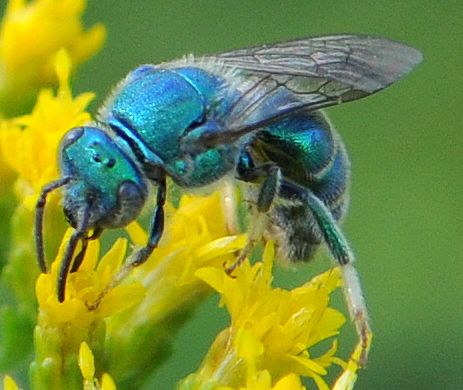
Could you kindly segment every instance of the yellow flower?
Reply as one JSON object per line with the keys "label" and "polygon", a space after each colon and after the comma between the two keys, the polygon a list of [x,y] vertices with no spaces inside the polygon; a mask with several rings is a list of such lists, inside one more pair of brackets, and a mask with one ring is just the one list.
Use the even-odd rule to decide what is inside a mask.
{"label": "yellow flower", "polygon": [[[171,205],[167,205],[166,229],[158,247],[148,261],[138,268],[134,269],[127,279],[139,281],[146,289],[145,297],[139,304],[108,320],[108,341],[107,346],[110,353],[110,373],[118,380],[124,381],[134,387],[141,378],[134,367],[156,367],[169,351],[171,337],[184,322],[199,302],[212,292],[211,288],[195,275],[198,269],[204,267],[213,267],[223,271],[223,263],[235,259],[235,253],[245,245],[246,235],[233,236],[228,233],[219,192],[204,197],[190,196],[182,196],[178,209],[174,209]],[[132,240],[138,246],[146,244],[146,233],[136,222],[127,227]],[[151,345],[148,350],[145,345]]]}
{"label": "yellow flower", "polygon": [[[184,321],[184,313],[191,311],[199,300],[211,292],[210,287],[194,275],[198,268],[214,266],[222,271],[224,261],[232,261],[234,253],[244,246],[246,235],[230,236],[227,231],[226,224],[221,207],[221,198],[219,192],[206,197],[182,197],[178,210],[167,204],[166,230],[158,248],[144,265],[131,271],[127,277],[107,291],[97,307],[92,307],[105,289],[124,268],[127,242],[120,238],[98,263],[99,241],[91,241],[80,269],[67,277],[65,301],[61,303],[57,300],[57,282],[60,263],[71,231],[66,234],[59,252],[49,274],[41,274],[37,280],[36,293],[39,305],[38,325],[35,332],[36,355],[35,370],[36,383],[45,386],[45,382],[39,382],[44,370],[50,367],[50,361],[72,361],[82,340],[94,345],[102,344],[101,333],[104,333],[105,347],[103,351],[108,371],[117,382],[137,383],[141,374],[136,368],[145,369],[159,364],[159,354],[164,353],[168,341],[175,331]],[[137,223],[133,223],[128,229],[136,243],[144,244],[146,233]],[[57,370],[53,374],[64,383],[70,372]],[[98,356],[95,365],[101,364],[101,356]]]}
{"label": "yellow flower", "polygon": [[60,51],[56,57],[56,70],[59,80],[59,87],[56,94],[47,89],[40,92],[37,102],[31,114],[0,122],[0,139],[3,157],[8,165],[19,174],[19,180],[16,186],[20,199],[24,199],[24,204],[31,210],[35,205],[35,198],[43,185],[58,177],[57,156],[58,145],[64,133],[72,127],[87,123],[90,119],[89,114],[84,111],[94,95],[90,93],[84,93],[73,99],[69,84],[69,75],[71,66],[69,57],[65,51]]}
{"label": "yellow flower", "polygon": [[47,274],[41,274],[37,280],[36,293],[39,305],[39,326],[52,327],[72,326],[78,328],[90,327],[94,322],[124,310],[133,305],[140,302],[145,293],[145,289],[137,282],[117,286],[113,288],[106,294],[105,298],[95,310],[90,310],[87,306],[96,300],[99,295],[110,282],[119,269],[125,257],[127,242],[123,239],[117,240],[110,250],[99,260],[99,241],[93,241],[89,244],[86,256],[78,272],[71,273],[68,278],[66,288],[66,299],[62,303],[57,300],[56,286],[58,278],[59,267],[63,256],[66,244],[71,232],[70,229],[65,236],[56,260],[52,265],[51,272]]}
{"label": "yellow flower", "polygon": [[33,98],[40,87],[55,84],[56,80],[56,75],[54,71],[54,62],[57,51],[63,48],[68,51],[73,62],[76,66],[83,62],[100,49],[105,37],[105,29],[101,24],[97,24],[85,32],[80,18],[86,6],[86,0],[36,0],[32,1],[18,0],[9,0],[0,30],[0,112],[8,110],[14,111],[17,105],[24,107],[24,101]]}
{"label": "yellow flower", "polygon": [[[65,236],[56,260],[52,265],[50,274],[40,274],[36,284],[36,293],[39,306],[37,325],[34,333],[35,355],[35,361],[32,367],[32,379],[36,388],[62,388],[75,374],[77,366],[73,364],[76,358],[81,341],[85,341],[100,350],[105,336],[105,319],[118,313],[140,302],[144,296],[145,290],[138,282],[132,282],[114,287],[106,294],[105,298],[97,308],[89,309],[88,304],[94,302],[103,289],[108,285],[119,268],[125,256],[127,241],[120,238],[98,263],[99,245],[98,241],[91,242],[79,271],[69,275],[66,287],[66,299],[61,304],[57,299],[56,289],[58,277],[58,270],[66,244],[71,232],[69,230]],[[101,355],[97,357],[101,360]]]}
{"label": "yellow flower", "polygon": [[[3,339],[1,355],[11,357],[11,366],[24,373],[30,365],[29,357],[32,351],[32,332],[36,306],[33,287],[37,273],[32,236],[32,212],[35,195],[44,184],[57,176],[57,146],[62,136],[70,127],[82,124],[91,119],[84,111],[94,94],[83,94],[76,98],[72,97],[69,85],[72,58],[75,67],[91,56],[102,44],[106,32],[100,24],[85,32],[81,22],[81,15],[86,5],[85,0],[9,0],[0,27],[0,181],[2,185],[0,192],[2,211],[8,206],[2,231],[2,245],[8,245],[1,259],[3,265],[5,253],[8,253],[0,282],[5,299],[2,303],[1,312],[10,316],[0,316]],[[59,368],[64,361],[51,359],[41,366],[35,362],[31,366],[31,377],[37,388],[57,388],[49,382],[54,377],[47,375]],[[43,338],[36,346],[38,362],[45,349],[59,343],[60,335],[45,332],[49,338]],[[52,249],[63,230],[58,222],[53,218],[56,213],[56,202],[51,202],[54,206],[54,213],[48,213],[58,234],[50,240]],[[10,118],[29,112],[40,88],[55,85],[59,81],[60,85],[57,93],[42,89],[32,114]],[[10,389],[16,388],[11,378],[5,376],[4,387]],[[13,182],[21,203],[18,207],[12,195]],[[38,382],[36,374],[42,370],[46,372]],[[37,326],[37,340],[42,329]],[[70,308],[65,314],[70,316]],[[10,238],[8,243],[4,237]]]}
{"label": "yellow flower", "polygon": [[198,270],[196,274],[220,293],[221,299],[231,316],[231,326],[222,332],[215,341],[197,376],[207,381],[236,388],[244,386],[243,377],[247,384],[263,371],[268,371],[274,383],[291,374],[312,378],[321,390],[329,387],[322,377],[327,374],[327,369],[331,364],[344,365],[341,359],[334,356],[337,348],[337,343],[333,341],[332,348],[318,356],[311,354],[310,348],[321,341],[337,335],[345,319],[341,313],[328,307],[331,292],[341,284],[339,272],[335,269],[326,272],[300,287],[292,290],[271,287],[272,276],[273,246],[267,245],[264,255],[264,261],[251,266],[247,261],[236,271],[236,278],[227,277],[222,270],[215,268],[205,268]]}
{"label": "yellow flower", "polygon": [[[302,385],[302,384],[299,377],[297,375],[293,374],[289,374],[280,379],[275,385],[276,386],[271,387],[272,390],[283,390],[287,389],[298,390],[302,390],[306,388]],[[261,387],[256,387],[256,390],[259,389],[264,389]]]}
{"label": "yellow flower", "polygon": [[339,377],[334,385],[332,389],[335,390],[352,390],[354,386],[355,382],[357,378],[357,372],[359,368],[359,363],[363,349],[360,341],[354,351],[343,372]]}
{"label": "yellow flower", "polygon": [[3,381],[3,389],[6,390],[20,390],[20,389],[16,383],[9,375],[5,375]]}
{"label": "yellow flower", "polygon": [[[297,375],[293,374],[286,375],[275,383],[275,385],[272,385],[272,379],[268,371],[264,370],[259,372],[253,377],[250,380],[249,377],[245,386],[239,388],[239,390],[304,390],[306,389],[302,384],[300,379]],[[217,390],[234,390],[233,388],[224,386],[219,386],[214,388]]]}
{"label": "yellow flower", "polygon": [[84,390],[116,390],[115,384],[111,376],[106,373],[102,374],[101,382],[94,378],[95,372],[94,360],[94,356],[90,348],[86,342],[82,342],[80,346],[79,353],[79,366],[84,380],[84,384],[83,386]]}

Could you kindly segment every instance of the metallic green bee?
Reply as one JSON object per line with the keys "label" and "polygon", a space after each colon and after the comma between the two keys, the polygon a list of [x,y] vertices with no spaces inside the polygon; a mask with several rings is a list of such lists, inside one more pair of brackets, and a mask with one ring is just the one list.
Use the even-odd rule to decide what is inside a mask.
{"label": "metallic green bee", "polygon": [[[235,263],[225,271],[231,274],[264,233],[275,239],[281,255],[292,261],[309,260],[320,245],[325,244],[343,273],[346,299],[364,349],[362,360],[366,360],[370,334],[367,312],[353,260],[353,253],[338,224],[346,213],[348,202],[349,162],[343,143],[320,109],[365,97],[386,88],[411,71],[421,60],[420,51],[387,39],[358,35],[333,35],[248,48],[200,58],[191,57],[157,65],[143,65],[131,72],[117,87],[102,109],[97,122],[70,130],[62,140],[60,151],[61,178],[44,187],[37,205],[36,242],[40,268],[44,273],[48,270],[43,249],[43,213],[48,192],[64,186],[64,214],[75,230],[67,245],[60,272],[57,289],[58,299],[64,301],[67,274],[79,268],[89,240],[97,238],[104,229],[123,227],[138,216],[147,199],[149,183],[158,186],[149,238],[146,246],[135,252],[130,261],[131,266],[142,264],[155,249],[163,233],[167,176],[186,190],[215,183],[229,173],[255,188],[256,217],[252,220],[248,244]],[[79,241],[83,248],[74,256]]]}

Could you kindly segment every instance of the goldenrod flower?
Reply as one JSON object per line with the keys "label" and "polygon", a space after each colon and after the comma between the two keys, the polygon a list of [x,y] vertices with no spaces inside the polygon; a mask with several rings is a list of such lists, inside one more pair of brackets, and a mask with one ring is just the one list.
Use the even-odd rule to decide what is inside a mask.
{"label": "goldenrod flower", "polygon": [[85,31],[82,24],[81,16],[86,6],[86,0],[9,0],[1,25],[0,36],[0,112],[18,114],[18,108],[27,106],[41,87],[56,84],[56,74],[54,70],[55,56],[58,50],[63,48],[67,50],[75,66],[85,61],[101,48],[105,35],[105,29],[100,23]]}
{"label": "goldenrod flower", "polygon": [[[8,165],[17,175],[14,185],[16,196],[20,204],[15,210],[11,219],[11,251],[8,262],[3,271],[3,276],[16,297],[28,304],[20,306],[28,311],[28,318],[35,310],[35,303],[33,299],[34,281],[37,274],[32,236],[32,214],[38,194],[42,186],[58,176],[58,160],[57,151],[60,140],[65,132],[71,127],[81,125],[90,120],[90,116],[84,110],[93,97],[93,93],[85,93],[74,98],[69,87],[69,77],[71,66],[69,55],[62,49],[55,57],[56,63],[56,71],[60,84],[56,93],[48,89],[42,90],[31,114],[6,120],[0,120],[0,152]],[[57,233],[63,232],[63,219],[56,205],[56,196],[50,203],[49,216]],[[59,233],[49,240],[55,249],[61,238]]]}
{"label": "goldenrod flower", "polygon": [[[87,122],[91,118],[84,111],[93,94],[85,94],[73,99],[69,86],[69,77],[71,69],[71,57],[75,66],[93,54],[101,45],[105,33],[101,25],[85,33],[80,18],[86,1],[74,0],[39,0],[27,1],[10,0],[7,5],[0,29],[0,180],[2,184],[0,194],[0,204],[3,219],[0,241],[1,248],[0,255],[2,270],[0,281],[2,293],[0,320],[2,335],[0,362],[1,369],[18,368],[26,373],[32,350],[32,337],[36,314],[36,304],[33,287],[38,273],[33,246],[32,212],[36,194],[45,183],[57,176],[57,146],[61,137],[70,127]],[[56,232],[50,238],[51,248],[60,241],[63,230],[62,216],[55,218],[57,196],[50,203],[49,216]],[[61,84],[56,94],[51,90],[42,90],[32,113],[18,117],[6,119],[12,115],[23,114],[29,111],[32,100],[42,86],[56,84],[57,79]],[[5,377],[5,387],[11,388],[13,381]],[[17,199],[13,199],[13,182]]]}
{"label": "goldenrod flower", "polygon": [[332,388],[334,390],[349,390],[353,389],[355,382],[357,378],[357,372],[359,368],[359,363],[363,349],[360,341],[355,349],[346,366],[342,374],[341,374]]}
{"label": "goldenrod flower", "polygon": [[35,106],[31,114],[0,122],[0,139],[3,156],[6,162],[19,175],[19,181],[15,187],[20,191],[19,198],[24,200],[25,205],[30,209],[34,208],[36,197],[42,187],[58,176],[58,163],[57,151],[59,143],[62,137],[70,128],[87,123],[90,119],[90,115],[84,111],[95,95],[92,93],[84,93],[74,98],[70,90],[69,81],[71,66],[69,57],[65,51],[60,51],[55,58],[55,68],[59,81],[59,87],[56,95],[49,89],[42,90],[39,95]]}
{"label": "goldenrod flower", "polygon": [[5,375],[4,379],[3,380],[3,389],[6,390],[20,390],[20,389],[14,380],[9,375]]}
{"label": "goldenrod flower", "polygon": [[[71,232],[70,229],[65,236],[56,260],[52,265],[51,273],[39,275],[36,286],[36,293],[39,305],[39,326],[52,327],[72,326],[81,329],[91,326],[94,322],[122,311],[131,306],[140,302],[145,293],[145,289],[137,282],[116,286],[110,290],[97,308],[90,310],[87,305],[96,300],[103,289],[107,286],[118,271],[125,257],[127,242],[122,239],[117,240],[110,250],[99,261],[99,241],[92,241],[89,245],[87,253],[79,271],[69,275],[66,291],[66,299],[62,303],[57,300],[56,287],[58,276],[58,271],[65,247]],[[70,333],[67,338],[71,338]]]}
{"label": "goldenrod flower", "polygon": [[[150,259],[142,266],[134,270],[130,278],[141,282],[146,289],[145,297],[140,304],[108,320],[108,350],[110,354],[110,373],[120,382],[133,384],[142,383],[143,377],[134,367],[149,367],[153,370],[170,354],[170,339],[189,316],[198,303],[212,292],[211,288],[195,275],[197,270],[203,267],[213,267],[223,271],[223,263],[235,259],[235,253],[245,245],[246,235],[233,236],[228,233],[219,192],[209,196],[201,197],[183,196],[177,210],[168,207],[166,229],[162,240]],[[144,245],[146,241],[146,233],[136,223],[129,226],[128,230],[134,242],[139,245]],[[148,350],[145,345],[151,345]]]}
{"label": "goldenrod flower", "polygon": [[195,388],[191,383],[212,384],[216,386],[230,386],[234,388],[246,388],[264,372],[268,372],[274,383],[292,374],[302,377],[312,378],[320,389],[329,389],[322,377],[327,374],[327,369],[331,364],[345,365],[336,355],[336,341],[329,350],[318,356],[313,356],[309,349],[321,341],[337,335],[345,320],[342,314],[328,306],[331,292],[340,285],[340,276],[337,268],[326,272],[300,287],[292,290],[271,287],[273,254],[273,246],[267,245],[264,255],[264,261],[251,266],[247,261],[236,271],[236,278],[229,278],[218,268],[205,268],[198,270],[196,274],[210,285],[221,295],[221,300],[231,315],[231,325],[217,337],[199,371],[184,382],[184,389]]}
{"label": "goldenrod flower", "polygon": [[64,236],[63,244],[49,274],[41,274],[37,280],[36,293],[39,305],[38,319],[34,334],[35,350],[35,361],[31,369],[32,384],[37,388],[60,389],[66,386],[72,378],[78,378],[76,360],[82,340],[101,350],[101,346],[104,342],[105,332],[104,319],[140,302],[146,290],[136,282],[120,285],[110,290],[97,309],[89,309],[88,304],[94,301],[110,281],[113,276],[118,270],[125,256],[126,241],[121,239],[116,241],[112,248],[105,254],[99,262],[99,244],[96,240],[90,244],[84,260],[78,272],[69,275],[65,301],[61,303],[57,300],[56,288],[58,269],[63,253],[70,232]]}
{"label": "goldenrod flower", "polygon": [[[254,377],[250,379],[248,378],[246,385],[236,389],[239,390],[304,390],[307,388],[302,385],[300,377],[294,374],[289,374],[285,376],[279,380],[274,384],[272,384],[272,379],[268,371],[264,370],[257,373]],[[214,388],[217,390],[236,390],[230,387],[224,386],[219,386]]]}
{"label": "goldenrod flower", "polygon": [[83,389],[86,390],[116,390],[116,386],[111,376],[106,373],[102,375],[101,381],[98,381],[95,376],[94,356],[90,348],[86,342],[82,342],[80,346],[79,353],[79,366],[84,380]]}
{"label": "goldenrod flower", "polygon": [[[166,233],[158,249],[145,265],[132,271],[122,283],[108,290],[97,306],[93,305],[121,268],[126,254],[126,240],[119,239],[107,253],[98,261],[99,241],[90,242],[84,261],[79,270],[68,277],[65,300],[61,304],[57,299],[56,289],[59,267],[70,232],[64,237],[62,246],[49,274],[41,274],[37,280],[36,291],[39,304],[38,326],[34,330],[36,357],[32,370],[33,383],[39,388],[59,388],[76,376],[77,366],[71,363],[76,360],[81,341],[86,341],[100,351],[97,357],[99,364],[104,360],[109,373],[120,383],[131,383],[133,387],[143,379],[140,370],[159,365],[170,339],[184,322],[185,316],[211,289],[194,275],[198,268],[213,266],[222,270],[222,262],[234,259],[232,254],[244,246],[245,236],[230,236],[227,231],[219,193],[206,197],[183,197],[177,210],[170,206],[171,217],[166,226]],[[143,240],[147,233],[137,224],[133,224],[128,228],[135,241]]]}

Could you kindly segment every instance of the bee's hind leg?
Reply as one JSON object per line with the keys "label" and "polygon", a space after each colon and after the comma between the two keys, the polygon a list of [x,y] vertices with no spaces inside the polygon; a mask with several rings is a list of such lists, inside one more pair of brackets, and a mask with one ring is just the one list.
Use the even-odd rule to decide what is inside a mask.
{"label": "bee's hind leg", "polygon": [[287,190],[293,193],[298,193],[299,197],[304,200],[311,211],[314,217],[325,242],[332,255],[340,266],[343,280],[344,294],[351,318],[355,325],[361,345],[361,351],[359,362],[360,366],[365,366],[367,361],[372,337],[368,314],[358,274],[354,266],[354,256],[349,244],[327,206],[314,194],[309,190],[292,183],[284,181],[281,185],[281,192],[283,193]]}

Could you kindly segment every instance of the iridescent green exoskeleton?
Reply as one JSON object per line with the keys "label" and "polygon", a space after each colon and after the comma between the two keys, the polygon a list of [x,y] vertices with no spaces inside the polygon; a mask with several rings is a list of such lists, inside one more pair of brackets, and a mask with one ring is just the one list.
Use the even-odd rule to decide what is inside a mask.
{"label": "iridescent green exoskeleton", "polygon": [[[57,286],[58,300],[64,301],[67,274],[77,270],[83,258],[88,241],[99,236],[104,229],[122,227],[137,217],[148,196],[148,183],[158,186],[148,243],[132,255],[126,267],[138,266],[148,259],[162,237],[164,222],[163,206],[166,199],[166,176],[186,190],[213,184],[231,172],[237,180],[249,184],[256,214],[249,227],[249,242],[236,261],[225,270],[230,274],[249,253],[255,243],[264,235],[276,240],[279,256],[291,261],[309,261],[321,244],[326,245],[343,274],[346,300],[364,349],[362,361],[366,361],[370,336],[368,317],[350,247],[339,225],[348,207],[349,162],[343,143],[320,109],[368,96],[389,86],[411,71],[421,60],[421,53],[410,47],[387,39],[358,35],[335,35],[266,45],[197,58],[190,57],[157,65],[143,65],[131,72],[116,88],[100,112],[97,122],[70,130],[62,141],[60,151],[61,178],[45,186],[37,204],[36,237],[39,265],[44,273],[48,270],[43,251],[43,212],[48,192],[64,186],[64,210],[67,220],[75,229],[67,245]],[[82,249],[74,255],[80,241]]]}

